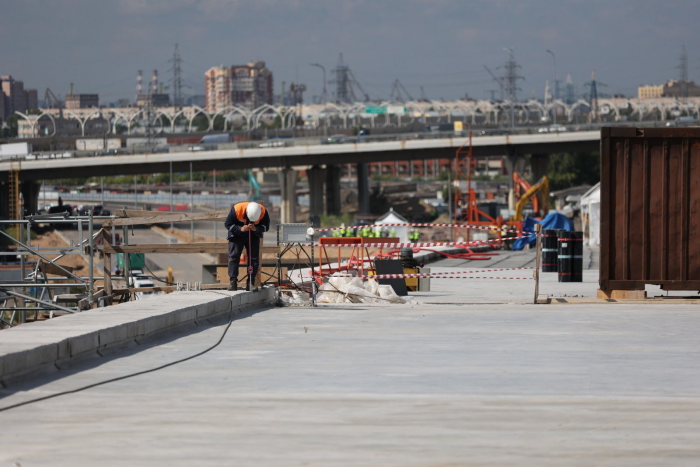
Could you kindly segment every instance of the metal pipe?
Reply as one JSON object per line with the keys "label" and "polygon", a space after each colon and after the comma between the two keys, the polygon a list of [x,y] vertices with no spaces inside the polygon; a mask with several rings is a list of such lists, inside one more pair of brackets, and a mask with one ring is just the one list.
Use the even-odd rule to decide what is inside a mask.
{"label": "metal pipe", "polygon": [[[81,280],[71,272],[67,270],[60,265],[57,264],[53,261],[40,254],[39,252],[35,251],[31,248],[27,247],[26,245],[19,241],[13,238],[2,230],[0,230],[0,233],[18,244],[48,262],[52,263],[63,271],[71,276],[79,280]],[[23,273],[21,277],[26,277]]]}
{"label": "metal pipe", "polygon": [[[170,210],[171,214],[174,210],[173,195],[173,176],[172,161],[170,161]],[[174,231],[174,225],[175,224],[171,223],[170,228],[171,233],[175,232]]]}
{"label": "metal pipe", "polygon": [[[193,213],[194,204],[193,181],[193,166],[191,161],[190,164],[190,212]],[[194,221],[191,221],[191,241],[194,242]]]}
{"label": "metal pipe", "polygon": [[88,293],[88,302],[90,307],[92,307],[93,301],[94,277],[94,256],[93,252],[94,246],[94,239],[93,232],[94,228],[92,216],[92,210],[90,216],[88,227],[89,231],[89,235],[88,252],[89,256],[88,261],[89,270]]}
{"label": "metal pipe", "polygon": [[[26,259],[24,255],[20,255],[20,263],[21,277],[26,277]],[[19,224],[19,233],[18,235],[20,239],[23,239],[25,226],[24,224]],[[26,313],[21,311],[19,319],[20,323],[26,322]],[[22,293],[27,291],[23,288],[21,288]],[[20,302],[20,306],[24,305],[24,303]]]}
{"label": "metal pipe", "polygon": [[0,288],[4,288],[7,287],[11,288],[32,287],[48,287],[55,288],[78,287],[83,287],[86,285],[83,283],[41,283],[17,282],[0,282]]}
{"label": "metal pipe", "polygon": [[[213,172],[213,183],[214,205],[214,209],[216,212],[217,208],[217,190],[216,192],[217,186],[216,188],[217,174],[216,169],[214,169]],[[214,237],[215,243],[218,239],[218,229],[217,231],[218,222],[214,222]]]}
{"label": "metal pipe", "polygon": [[72,309],[48,302],[36,299],[36,298],[29,296],[16,292],[7,290],[3,290],[4,293],[37,303],[44,305],[53,309],[57,309],[65,311],[71,313],[76,313],[77,310]]}
{"label": "metal pipe", "polygon": [[104,177],[102,176],[100,177],[101,181],[101,203],[103,210],[104,208]]}

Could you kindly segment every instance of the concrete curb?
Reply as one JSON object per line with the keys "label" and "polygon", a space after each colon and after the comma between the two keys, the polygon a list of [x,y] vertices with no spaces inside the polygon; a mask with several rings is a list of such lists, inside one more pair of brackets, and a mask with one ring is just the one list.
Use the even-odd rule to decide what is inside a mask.
{"label": "concrete curb", "polygon": [[198,320],[208,319],[229,313],[233,308],[234,316],[247,309],[271,306],[274,300],[274,289],[269,287],[256,292],[230,292],[218,291],[178,292],[152,299],[130,302],[110,307],[91,310],[41,322],[26,324],[0,332],[0,385],[4,386],[40,374],[56,371],[61,365],[88,357],[99,356],[100,350],[130,344],[137,340],[149,338],[172,331],[183,326],[192,325]]}

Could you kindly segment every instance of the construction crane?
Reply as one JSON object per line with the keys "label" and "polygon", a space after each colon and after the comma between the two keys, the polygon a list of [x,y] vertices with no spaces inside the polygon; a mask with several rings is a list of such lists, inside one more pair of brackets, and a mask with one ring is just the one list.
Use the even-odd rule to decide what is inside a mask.
{"label": "construction crane", "polygon": [[[516,202],[521,199],[524,194],[531,188],[531,184],[518,173],[514,171],[512,176],[513,184],[513,189],[514,195]],[[532,203],[533,211],[536,216],[539,216],[540,212],[540,199],[536,196],[532,198]]]}
{"label": "construction crane", "polygon": [[543,215],[546,215],[548,209],[546,201],[549,197],[549,179],[544,175],[536,184],[531,186],[520,198],[517,202],[515,208],[515,213],[513,219],[515,221],[521,221],[524,219],[523,214],[524,209],[528,202],[533,198],[533,206],[538,193],[541,193],[543,201]]}
{"label": "construction crane", "polygon": [[58,109],[63,108],[63,102],[58,98],[56,96],[48,87],[45,92],[44,97],[45,104],[47,108],[54,108]]}
{"label": "construction crane", "polygon": [[392,85],[392,90],[390,96],[390,100],[402,103],[407,101],[404,98],[404,93],[408,101],[413,101],[413,98],[400,81],[397,78]]}

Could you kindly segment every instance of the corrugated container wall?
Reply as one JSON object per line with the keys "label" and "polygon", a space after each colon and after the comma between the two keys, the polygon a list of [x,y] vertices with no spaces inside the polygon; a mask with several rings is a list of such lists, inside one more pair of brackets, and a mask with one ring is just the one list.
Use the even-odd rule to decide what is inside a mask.
{"label": "corrugated container wall", "polygon": [[667,290],[700,290],[700,128],[601,128],[601,221],[600,286],[601,290],[643,290],[646,284],[656,284]]}

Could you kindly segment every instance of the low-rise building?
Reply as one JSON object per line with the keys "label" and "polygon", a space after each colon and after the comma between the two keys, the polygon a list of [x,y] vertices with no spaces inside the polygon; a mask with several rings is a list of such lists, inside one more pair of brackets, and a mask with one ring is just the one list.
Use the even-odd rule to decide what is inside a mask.
{"label": "low-rise building", "polygon": [[65,101],[65,105],[66,109],[99,108],[99,94],[67,94]]}

